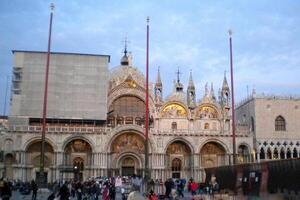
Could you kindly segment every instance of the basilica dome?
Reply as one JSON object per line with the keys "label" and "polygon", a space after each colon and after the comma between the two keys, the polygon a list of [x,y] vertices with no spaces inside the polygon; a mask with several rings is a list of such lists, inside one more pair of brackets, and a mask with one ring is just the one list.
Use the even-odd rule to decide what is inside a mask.
{"label": "basilica dome", "polygon": [[110,76],[109,81],[110,89],[124,82],[128,79],[132,79],[133,80],[139,85],[142,87],[145,87],[145,78],[142,72],[140,72],[138,68],[131,66],[126,65],[122,65],[112,69],[110,72]]}
{"label": "basilica dome", "polygon": [[171,102],[171,101],[174,102],[174,101],[176,102],[180,102],[185,104],[187,103],[186,94],[182,91],[174,91],[173,93],[169,95],[166,99],[166,101]]}

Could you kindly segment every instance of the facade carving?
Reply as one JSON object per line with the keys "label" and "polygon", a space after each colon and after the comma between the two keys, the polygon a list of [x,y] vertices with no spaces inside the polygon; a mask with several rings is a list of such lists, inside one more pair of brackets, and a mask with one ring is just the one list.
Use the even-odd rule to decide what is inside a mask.
{"label": "facade carving", "polygon": [[[111,70],[108,83],[107,100],[107,120],[105,124],[96,125],[80,123],[74,124],[49,123],[47,127],[46,142],[46,169],[49,183],[59,179],[69,179],[74,178],[74,166],[78,169],[82,179],[99,176],[133,175],[133,173],[143,175],[145,159],[144,149],[145,139],[144,135],[145,115],[145,76],[127,60],[129,55],[125,54],[122,59],[121,66],[116,67]],[[209,91],[207,83],[204,88],[205,94],[200,100],[196,101],[195,88],[191,72],[186,92],[179,78],[174,84],[174,90],[167,98],[163,98],[163,85],[159,71],[153,88],[149,88],[150,94],[149,99],[150,111],[149,154],[151,173],[151,177],[165,179],[171,177],[193,177],[200,180],[204,178],[204,168],[232,164],[232,153],[230,90],[225,76],[217,99],[212,84]],[[272,131],[265,136],[259,128],[263,126],[256,117],[260,111],[248,109],[249,105],[245,103],[244,107],[240,107],[237,112],[237,120],[245,122],[237,124],[237,136],[236,140],[238,160],[239,163],[258,161],[263,159],[281,158],[282,153],[284,158],[299,156],[300,148],[299,134],[295,131],[290,139],[286,135],[282,137],[275,136],[273,132],[277,134],[286,134],[281,131]],[[1,163],[1,170],[7,177],[12,179],[31,180],[39,170],[39,150],[41,124],[29,124],[20,126],[15,124],[9,124],[4,120],[1,127],[1,149],[3,153]],[[294,131],[293,127],[287,122],[286,131]],[[281,113],[283,118],[288,122],[290,118]],[[244,117],[244,110],[251,114]],[[296,101],[294,106],[300,106],[298,101]],[[252,117],[254,122],[250,123]],[[256,126],[251,128],[251,124]],[[274,113],[274,122],[276,117]]]}

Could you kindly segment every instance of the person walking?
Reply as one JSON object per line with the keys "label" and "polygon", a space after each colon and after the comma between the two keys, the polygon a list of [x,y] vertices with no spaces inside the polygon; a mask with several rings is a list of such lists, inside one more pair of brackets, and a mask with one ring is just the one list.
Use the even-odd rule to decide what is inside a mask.
{"label": "person walking", "polygon": [[9,200],[12,195],[11,189],[9,185],[5,180],[3,183],[3,186],[1,188],[1,196],[2,200]]}
{"label": "person walking", "polygon": [[32,200],[36,200],[37,198],[37,196],[38,186],[34,180],[31,181],[32,196]]}

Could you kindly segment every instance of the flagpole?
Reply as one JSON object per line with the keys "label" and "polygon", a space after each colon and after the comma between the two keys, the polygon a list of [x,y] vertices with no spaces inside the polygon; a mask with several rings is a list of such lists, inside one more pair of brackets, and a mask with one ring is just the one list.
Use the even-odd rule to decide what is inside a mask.
{"label": "flagpole", "polygon": [[236,132],[235,121],[235,109],[234,92],[234,87],[233,70],[233,61],[232,44],[232,32],[233,31],[229,30],[229,36],[230,54],[230,61],[231,79],[231,86],[232,104],[232,130],[233,148],[233,164],[236,164],[236,135],[235,130]]}
{"label": "flagpole", "polygon": [[45,171],[44,173],[45,158],[44,153],[45,155],[45,144],[46,124],[47,109],[48,91],[48,84],[49,70],[50,58],[51,44],[52,24],[53,15],[54,5],[55,4],[51,3],[50,8],[51,8],[50,19],[49,30],[48,45],[47,58],[45,76],[44,96],[43,106],[43,110],[42,129],[41,150],[40,163],[40,170],[39,183],[41,187],[45,187],[46,185],[46,180],[47,182]]}
{"label": "flagpole", "polygon": [[145,174],[144,174],[146,186],[146,193],[148,190],[149,170],[149,143],[149,133],[148,135],[149,129],[149,85],[148,87],[149,83],[149,17],[147,17],[147,34],[146,53],[146,104],[145,129]]}

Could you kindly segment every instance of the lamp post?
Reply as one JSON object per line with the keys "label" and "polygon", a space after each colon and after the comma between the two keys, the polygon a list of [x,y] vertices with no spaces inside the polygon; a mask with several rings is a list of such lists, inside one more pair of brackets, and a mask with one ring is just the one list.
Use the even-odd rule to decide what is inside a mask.
{"label": "lamp post", "polygon": [[48,45],[47,58],[45,76],[44,94],[43,109],[42,129],[41,148],[40,165],[39,180],[38,182],[41,188],[46,186],[46,175],[44,170],[45,160],[45,144],[46,124],[47,109],[48,85],[49,68],[50,60],[51,41],[52,25],[52,21],[54,8],[54,4],[52,3],[51,2],[50,9],[51,7],[50,20],[49,30]]}
{"label": "lamp post", "polygon": [[145,129],[145,175],[145,180],[147,191],[148,191],[149,170],[149,143],[148,139],[149,125],[149,85],[148,87],[149,83],[149,17],[147,17],[147,33],[146,52],[146,104]]}
{"label": "lamp post", "polygon": [[232,44],[232,30],[229,30],[228,33],[229,33],[229,37],[230,53],[230,62],[231,80],[231,86],[232,104],[232,130],[233,148],[233,164],[236,164],[236,138],[235,129],[236,131],[235,122],[235,107],[234,94],[234,87],[233,70],[233,61]]}

